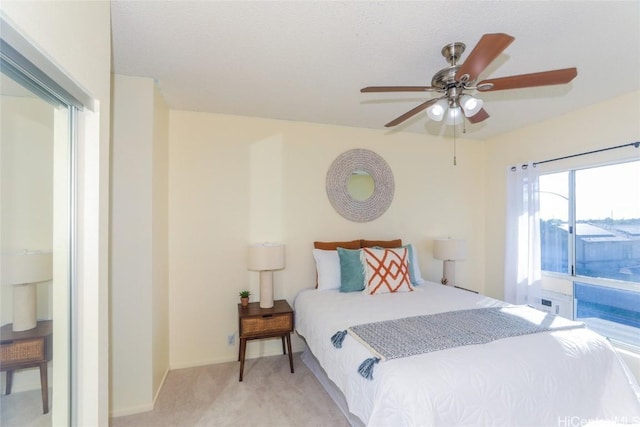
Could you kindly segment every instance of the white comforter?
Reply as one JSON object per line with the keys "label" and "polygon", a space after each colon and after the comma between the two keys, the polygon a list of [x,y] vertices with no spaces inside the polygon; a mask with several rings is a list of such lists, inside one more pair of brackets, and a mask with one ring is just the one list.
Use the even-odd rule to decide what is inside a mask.
{"label": "white comforter", "polygon": [[500,301],[438,284],[419,286],[414,292],[377,295],[311,290],[302,291],[294,300],[296,328],[333,382],[340,388],[352,413],[370,426],[427,426],[482,425],[578,426],[597,421],[624,423],[640,423],[640,390],[615,351],[606,339],[585,328],[534,334],[504,339],[481,345],[472,345],[382,362],[375,366],[372,381],[357,374],[358,365],[372,355],[351,336],[347,335],[341,349],[334,348],[330,339],[334,333],[354,325],[396,318],[454,310],[502,305]]}

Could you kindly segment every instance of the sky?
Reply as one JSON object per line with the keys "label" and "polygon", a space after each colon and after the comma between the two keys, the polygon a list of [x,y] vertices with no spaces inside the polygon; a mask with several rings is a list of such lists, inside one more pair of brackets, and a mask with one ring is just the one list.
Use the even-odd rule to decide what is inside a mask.
{"label": "sky", "polygon": [[[575,175],[576,183],[576,217],[577,221],[589,219],[602,219],[611,218],[615,220],[626,219],[640,219],[640,160],[586,169],[577,170]],[[553,174],[544,175],[540,176],[540,211],[541,219],[557,219],[568,222],[568,182],[569,172],[561,172]]]}

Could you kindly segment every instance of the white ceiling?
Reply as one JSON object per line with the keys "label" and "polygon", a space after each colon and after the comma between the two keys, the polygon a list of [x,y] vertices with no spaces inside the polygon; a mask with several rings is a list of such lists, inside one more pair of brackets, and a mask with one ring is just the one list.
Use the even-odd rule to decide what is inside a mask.
{"label": "white ceiling", "polygon": [[[467,126],[467,138],[484,139],[635,90],[640,90],[640,1],[622,1],[228,1],[112,1],[113,57],[115,74],[153,77],[171,109],[207,112],[379,129],[386,123],[435,95],[428,93],[359,93],[361,87],[387,85],[430,85],[433,74],[448,65],[440,52],[444,45],[456,41],[465,42],[468,55],[483,33],[505,32],[516,39],[481,75],[481,79],[577,66],[579,76],[569,85],[482,93],[490,118],[481,123]],[[437,135],[445,133],[445,125],[429,121],[425,114],[419,114],[388,132],[403,131]]]}

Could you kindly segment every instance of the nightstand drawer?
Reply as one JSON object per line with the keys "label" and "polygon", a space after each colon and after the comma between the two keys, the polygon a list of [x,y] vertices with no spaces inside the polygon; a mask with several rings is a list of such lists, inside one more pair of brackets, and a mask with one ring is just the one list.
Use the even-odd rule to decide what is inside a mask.
{"label": "nightstand drawer", "polygon": [[45,358],[44,349],[44,339],[33,339],[31,340],[22,340],[7,344],[3,344],[0,348],[0,363],[5,364],[9,364],[13,362],[23,362],[43,360]]}
{"label": "nightstand drawer", "polygon": [[283,314],[266,315],[259,317],[247,317],[241,319],[241,329],[240,334],[245,335],[260,334],[272,332],[291,331],[293,327],[292,317],[291,313],[287,313]]}

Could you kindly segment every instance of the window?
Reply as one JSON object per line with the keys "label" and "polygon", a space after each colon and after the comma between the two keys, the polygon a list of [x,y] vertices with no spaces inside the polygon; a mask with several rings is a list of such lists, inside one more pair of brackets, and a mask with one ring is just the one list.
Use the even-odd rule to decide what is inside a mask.
{"label": "window", "polygon": [[569,172],[552,173],[539,176],[540,221],[541,255],[541,264],[542,270],[560,273],[570,273],[569,256]]}
{"label": "window", "polygon": [[575,171],[576,261],[576,275],[607,278],[640,283],[640,161],[625,163],[579,170]]}
{"label": "window", "polygon": [[[622,163],[546,174],[540,176],[541,265],[544,272],[573,276],[574,302],[574,317],[582,319],[595,329],[608,336],[628,342],[627,336],[640,336],[636,328],[640,328],[640,161],[631,161]],[[635,339],[630,342],[640,346],[640,340]]]}

